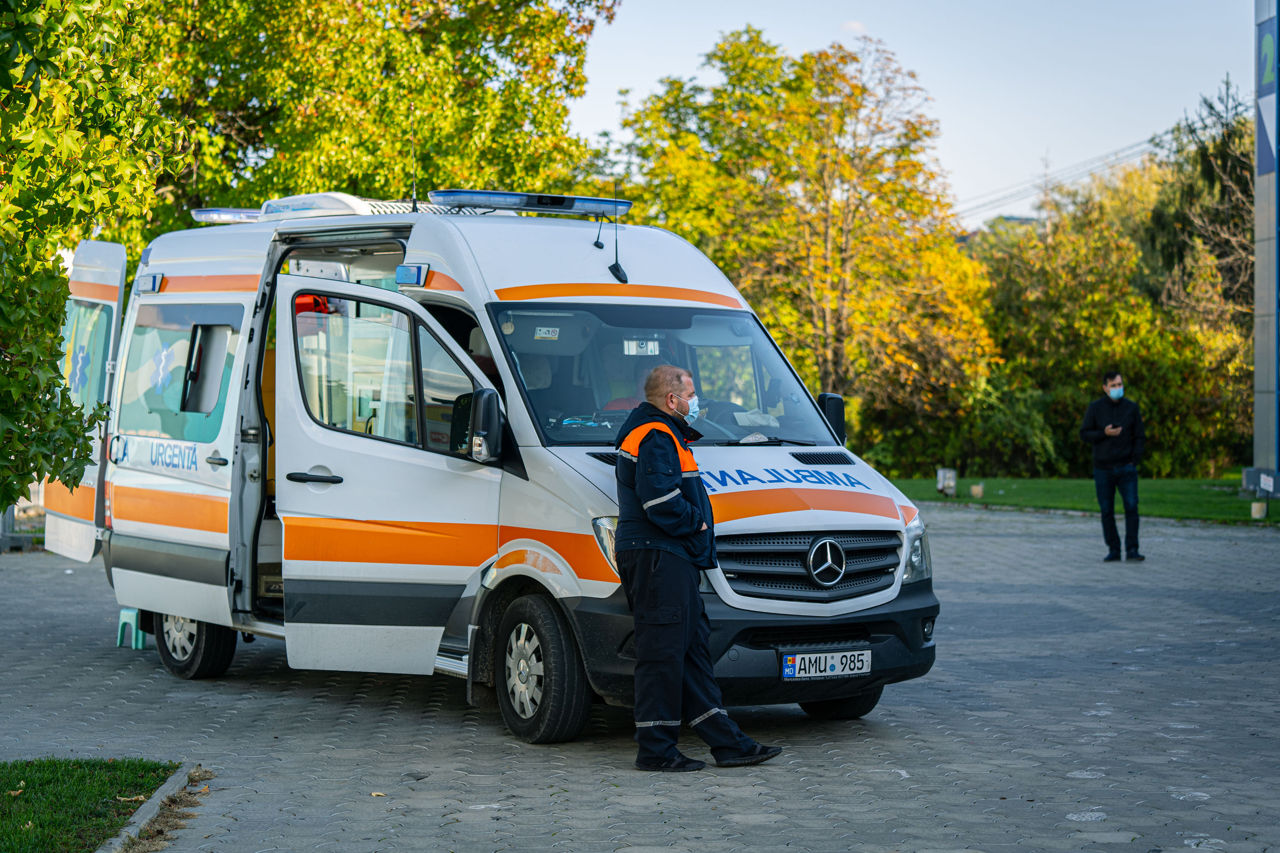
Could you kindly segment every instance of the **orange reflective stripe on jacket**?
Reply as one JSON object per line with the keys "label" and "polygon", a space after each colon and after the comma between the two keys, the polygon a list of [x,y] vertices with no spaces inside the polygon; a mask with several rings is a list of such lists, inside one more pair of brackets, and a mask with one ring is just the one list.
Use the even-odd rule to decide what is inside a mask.
{"label": "orange reflective stripe on jacket", "polygon": [[663,423],[651,421],[636,427],[624,440],[620,448],[622,452],[634,458],[638,457],[639,448],[642,441],[653,430],[660,430],[670,435],[675,444],[679,458],[682,472],[696,472],[698,468],[692,452],[686,448],[669,426]]}

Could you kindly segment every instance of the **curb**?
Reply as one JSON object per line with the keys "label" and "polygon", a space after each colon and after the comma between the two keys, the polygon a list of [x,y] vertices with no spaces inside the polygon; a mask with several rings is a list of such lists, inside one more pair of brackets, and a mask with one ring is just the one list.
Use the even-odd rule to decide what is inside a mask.
{"label": "curb", "polygon": [[136,810],[128,822],[114,838],[109,839],[100,846],[95,853],[118,853],[127,841],[139,835],[149,822],[157,816],[165,800],[187,786],[190,773],[194,771],[198,765],[193,762],[184,762],[156,791],[151,797]]}
{"label": "curb", "polygon": [[[1054,508],[1046,508],[1023,506],[988,504],[972,502],[958,502],[928,499],[915,502],[917,506],[944,507],[960,509],[1037,514],[1047,514],[1074,517],[1087,517],[1100,515],[1097,510],[1088,511]],[[1180,519],[1163,519],[1170,521],[1180,521]]]}
{"label": "curb", "polygon": [[[1098,518],[1099,510],[1080,510],[990,504],[970,502],[957,502],[929,499],[914,501],[918,508],[937,507],[999,512],[1058,515],[1068,517],[1087,517]],[[1276,526],[1266,521],[1257,521],[1250,519],[1202,519],[1176,518],[1143,514],[1142,522],[1157,521],[1183,525],[1248,527],[1259,529]]]}

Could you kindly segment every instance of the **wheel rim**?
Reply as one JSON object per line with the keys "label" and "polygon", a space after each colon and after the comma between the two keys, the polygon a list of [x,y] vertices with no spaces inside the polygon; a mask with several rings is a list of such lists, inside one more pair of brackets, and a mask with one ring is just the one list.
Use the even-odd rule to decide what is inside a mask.
{"label": "wheel rim", "polygon": [[165,614],[163,621],[163,638],[167,651],[176,661],[186,661],[191,655],[195,646],[197,627],[195,622],[184,618]]}
{"label": "wheel rim", "polygon": [[530,719],[536,714],[542,702],[544,686],[544,660],[539,638],[533,628],[526,623],[519,623],[513,629],[508,638],[505,655],[505,678],[508,697],[515,712],[523,719]]}

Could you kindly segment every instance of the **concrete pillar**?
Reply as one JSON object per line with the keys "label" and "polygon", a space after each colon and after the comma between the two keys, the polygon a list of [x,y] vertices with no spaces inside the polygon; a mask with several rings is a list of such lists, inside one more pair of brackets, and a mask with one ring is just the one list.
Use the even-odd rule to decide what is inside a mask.
{"label": "concrete pillar", "polygon": [[1258,488],[1275,479],[1275,473],[1280,464],[1280,415],[1277,409],[1277,371],[1280,364],[1277,353],[1277,137],[1280,133],[1277,111],[1280,39],[1277,34],[1277,0],[1255,0],[1256,169],[1255,180],[1255,309],[1254,338],[1255,360],[1254,385],[1254,468],[1246,471],[1245,486]]}

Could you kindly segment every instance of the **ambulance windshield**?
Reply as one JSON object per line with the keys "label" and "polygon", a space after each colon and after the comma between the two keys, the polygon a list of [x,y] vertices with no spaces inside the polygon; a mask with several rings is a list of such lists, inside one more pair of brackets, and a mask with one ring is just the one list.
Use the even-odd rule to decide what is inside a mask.
{"label": "ambulance windshield", "polygon": [[546,444],[610,446],[631,410],[644,400],[644,380],[653,367],[666,363],[687,367],[693,375],[701,413],[694,426],[709,444],[779,443],[805,445],[832,445],[835,440],[811,398],[756,318],[748,312],[669,307],[531,303],[490,307],[503,348]]}

